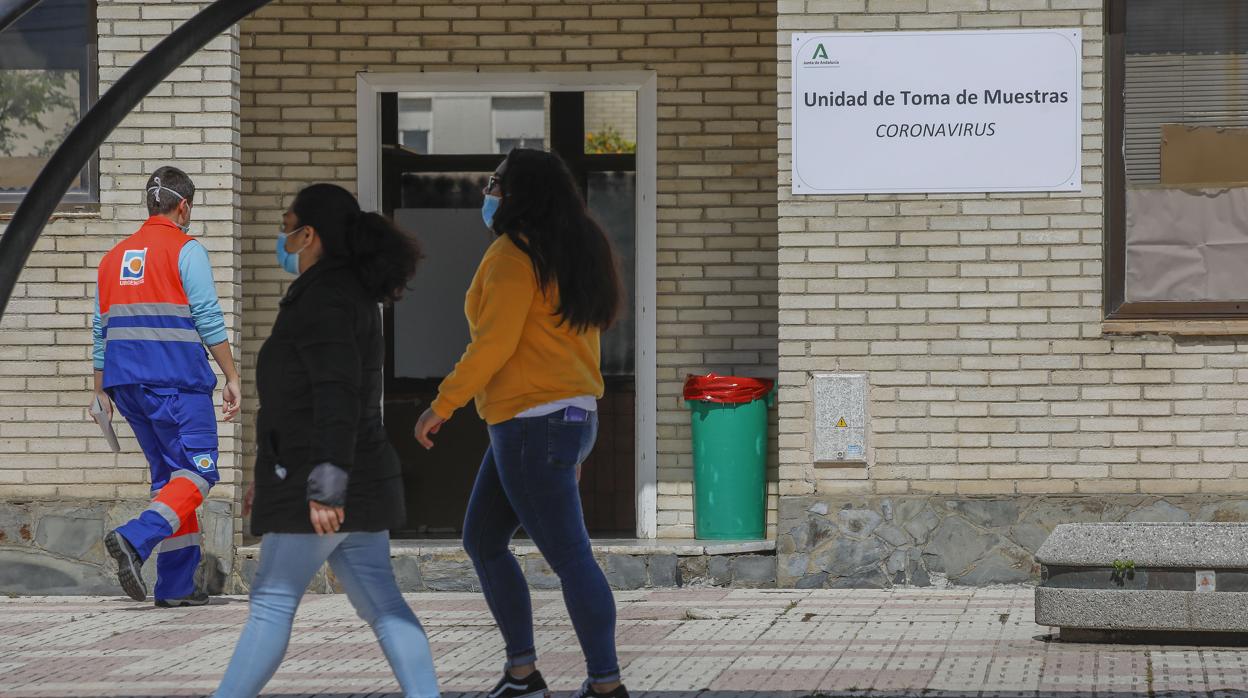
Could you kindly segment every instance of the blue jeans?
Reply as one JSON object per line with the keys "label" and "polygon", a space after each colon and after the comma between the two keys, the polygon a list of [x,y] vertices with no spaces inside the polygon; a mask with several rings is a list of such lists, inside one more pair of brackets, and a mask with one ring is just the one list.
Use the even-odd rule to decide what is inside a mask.
{"label": "blue jeans", "polygon": [[430,647],[422,626],[399,592],[391,564],[388,531],[339,533],[330,535],[271,533],[262,536],[260,565],[251,588],[249,617],[217,693],[216,698],[250,698],[258,695],[279,667],[287,646],[296,609],[309,583],[326,559],[360,617],[371,626],[407,698],[436,698],[439,693]]}
{"label": "blue jeans", "polygon": [[529,587],[520,567],[508,546],[521,525],[560,579],[565,603],[586,660],[590,679],[601,684],[620,679],[615,643],[616,604],[604,573],[594,559],[583,517],[576,471],[592,449],[597,435],[597,415],[590,412],[586,421],[568,422],[563,411],[548,416],[515,419],[489,427],[491,445],[485,456],[470,498],[464,528],[464,546],[476,569],[487,603],[505,640],[509,667],[537,661]]}

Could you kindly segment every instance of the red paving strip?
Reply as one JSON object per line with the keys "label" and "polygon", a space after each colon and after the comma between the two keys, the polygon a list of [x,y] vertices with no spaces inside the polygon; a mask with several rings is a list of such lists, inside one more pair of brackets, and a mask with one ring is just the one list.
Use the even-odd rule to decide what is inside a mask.
{"label": "red paving strip", "polygon": [[[983,695],[992,698],[1009,696],[1146,695],[1149,685],[1158,697],[1228,698],[1248,685],[1248,653],[1230,649],[1066,645],[1048,640],[1052,630],[1032,624],[1032,590],[1008,591],[758,591],[692,590],[621,593],[617,633],[624,676],[635,696],[694,698],[699,692],[796,698],[818,690],[886,697]],[[242,599],[164,614],[122,599],[0,599],[0,696],[84,697],[202,695],[211,691],[233,648],[248,608]],[[398,690],[374,638],[342,596],[308,596],[300,610],[285,664],[265,695],[377,695]],[[407,597],[429,631],[444,690],[477,696],[495,684],[502,666],[502,641],[479,594],[428,594]],[[553,688],[563,691],[581,684],[585,664],[558,592],[534,594],[541,668]],[[181,663],[193,658],[197,672],[169,667],[171,646]],[[719,614],[720,620],[690,620]]]}

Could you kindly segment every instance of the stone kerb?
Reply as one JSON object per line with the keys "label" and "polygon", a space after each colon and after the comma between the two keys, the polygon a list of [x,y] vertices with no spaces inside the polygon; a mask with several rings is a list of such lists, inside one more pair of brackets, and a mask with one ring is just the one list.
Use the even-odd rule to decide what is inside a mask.
{"label": "stone kerb", "polygon": [[1113,637],[1107,633],[1144,631],[1248,632],[1248,523],[1080,523],[1058,525],[1035,554],[1042,568],[1042,581],[1036,592],[1036,623],[1059,628],[1063,636],[1091,639]]}

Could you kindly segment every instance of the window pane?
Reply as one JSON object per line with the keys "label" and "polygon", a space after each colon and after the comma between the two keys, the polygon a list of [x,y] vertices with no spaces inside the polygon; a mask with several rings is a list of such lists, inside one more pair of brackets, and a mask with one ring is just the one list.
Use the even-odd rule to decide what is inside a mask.
{"label": "window pane", "polygon": [[398,125],[400,136],[400,144],[410,150],[423,154],[429,154],[429,134],[432,123],[432,100],[428,98],[400,98],[398,104]]}
{"label": "window pane", "polygon": [[[1237,2],[1185,2],[1181,0],[1135,0],[1127,4],[1127,51],[1124,76],[1125,152],[1128,179],[1135,184],[1154,184],[1162,181],[1162,128],[1169,123],[1196,126],[1248,127],[1248,6],[1239,11]],[[1244,32],[1224,31],[1244,23]]]}
{"label": "window pane", "polygon": [[1244,36],[1248,36],[1248,9],[1243,6],[1242,0],[1129,0],[1126,27],[1126,48],[1128,53],[1238,53],[1241,49]]}
{"label": "window pane", "polygon": [[516,148],[524,148],[541,150],[545,150],[545,143],[542,139],[508,138],[503,138],[497,140],[498,149],[496,153],[505,154]]}
{"label": "window pane", "polygon": [[483,203],[484,191],[492,172],[476,173],[418,173],[406,172],[401,175],[400,203],[399,208],[423,209],[442,208],[465,208],[479,210]]}
{"label": "window pane", "polygon": [[635,299],[636,172],[591,172],[588,176],[588,189],[587,202],[591,211],[607,232],[618,260],[621,279],[625,288],[625,309],[618,323],[603,335],[601,346],[602,369],[605,376],[633,376],[635,372]]}
{"label": "window pane", "polygon": [[[28,188],[66,134],[78,120],[88,100],[90,73],[90,52],[95,30],[87,27],[91,12],[86,0],[45,0],[0,35],[0,194],[20,194]],[[74,191],[83,192],[89,190],[85,171]]]}
{"label": "window pane", "polygon": [[[401,175],[402,189],[400,206],[394,211],[394,219],[399,226],[417,236],[427,260],[413,278],[408,291],[394,306],[394,371],[397,378],[441,379],[450,373],[471,338],[460,300],[467,291],[477,266],[495,236],[485,227],[481,214],[482,192],[491,172],[429,174],[408,172]],[[454,299],[447,302],[429,302],[435,299]]]}
{"label": "window pane", "polygon": [[1126,302],[1248,300],[1248,277],[1241,272],[1248,266],[1248,219],[1242,207],[1248,202],[1248,10],[1238,2],[1166,0],[1133,0],[1126,4],[1127,28],[1123,97],[1126,198]]}
{"label": "window pane", "polygon": [[406,148],[420,154],[428,154],[428,142],[429,130],[402,130],[400,133],[400,142]]}
{"label": "window pane", "polygon": [[634,153],[636,149],[637,132],[636,111],[636,93],[632,91],[600,91],[585,93],[585,154],[605,154]]}
{"label": "window pane", "polygon": [[[94,29],[88,32],[87,22],[91,15],[88,0],[43,0],[13,25],[0,34],[0,67],[23,69],[81,70],[85,68],[86,55],[85,48],[89,43],[93,43]],[[81,51],[71,50],[71,47],[84,47]]]}
{"label": "window pane", "polygon": [[399,133],[414,130],[427,131],[424,153],[438,155],[505,153],[516,147],[542,148],[549,140],[548,95],[537,93],[483,93],[452,92],[448,93],[399,93]]}

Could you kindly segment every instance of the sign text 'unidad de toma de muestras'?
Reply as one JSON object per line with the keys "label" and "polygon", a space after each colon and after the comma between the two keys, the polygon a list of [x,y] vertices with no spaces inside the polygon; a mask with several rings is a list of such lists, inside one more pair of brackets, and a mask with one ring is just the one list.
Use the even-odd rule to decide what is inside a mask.
{"label": "sign text 'unidad de toma de muestras'", "polygon": [[1079,29],[1039,29],[944,32],[884,32],[793,35],[792,49],[793,100],[792,175],[794,194],[1080,191],[1082,37]]}

